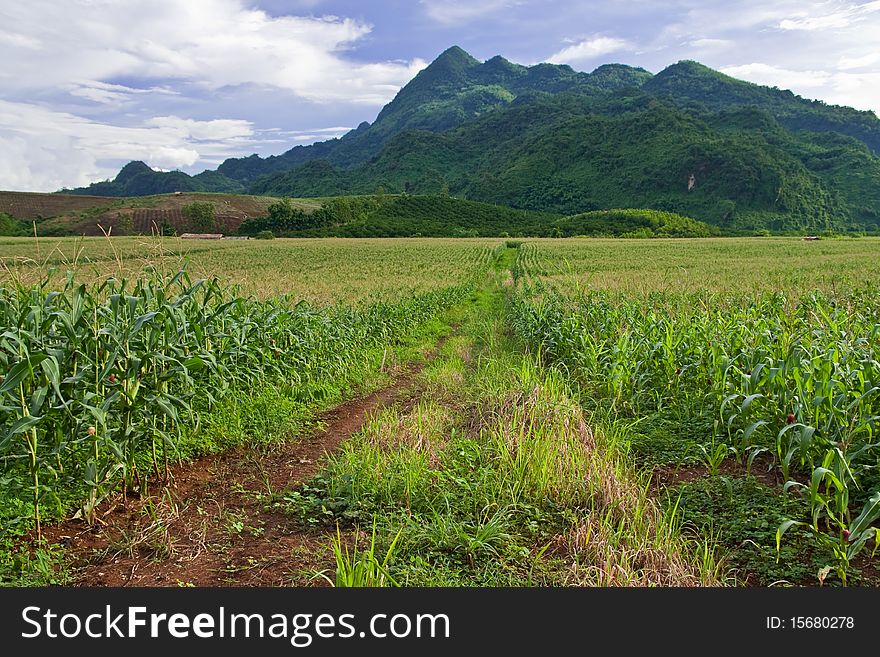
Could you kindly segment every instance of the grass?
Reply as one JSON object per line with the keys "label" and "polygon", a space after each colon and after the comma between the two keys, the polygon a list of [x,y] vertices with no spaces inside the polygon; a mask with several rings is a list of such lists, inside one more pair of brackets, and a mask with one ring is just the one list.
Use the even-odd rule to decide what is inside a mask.
{"label": "grass", "polygon": [[[796,239],[664,240],[282,240],[222,243],[126,238],[96,241],[1,240],[0,254],[7,266],[6,328],[21,338],[4,344],[6,403],[7,465],[2,473],[0,579],[15,583],[63,582],[66,576],[58,548],[22,544],[36,501],[54,518],[67,514],[88,490],[114,491],[101,472],[118,478],[150,467],[169,440],[183,457],[226,450],[241,443],[270,444],[297,438],[319,409],[385,381],[406,362],[423,361],[408,399],[380,410],[336,452],[319,476],[292,491],[266,490],[268,498],[305,525],[341,529],[326,550],[336,558],[335,586],[636,586],[809,583],[871,585],[879,472],[876,461],[877,293],[880,241],[869,238],[804,242]],[[58,341],[78,281],[119,280],[90,289],[83,324],[127,336],[160,296],[150,282],[186,260],[192,274],[215,273],[258,299],[217,286],[191,302],[166,293],[160,314],[182,337],[167,343],[207,362],[234,326],[260,326],[219,361],[239,383],[226,389],[209,372],[193,369],[162,394],[185,400],[169,430],[148,375],[142,401],[125,388],[127,404],[97,436],[134,452],[116,471],[108,442],[91,475],[86,412],[123,384],[90,375],[97,332],[73,331],[77,341]],[[137,381],[126,370],[163,362],[164,350],[144,350],[138,336],[119,340],[119,381]],[[121,540],[160,557],[175,549],[164,514],[158,512],[149,532]],[[751,465],[770,463],[789,485],[784,489],[745,474]],[[666,487],[652,482],[657,471],[686,469],[692,476]],[[128,315],[112,315],[114,292],[140,299]],[[36,361],[13,373],[24,354],[55,359],[59,372]],[[229,536],[255,531],[243,518],[227,517]],[[66,368],[75,360],[90,386],[77,385]],[[448,337],[434,358],[426,361],[426,346]],[[148,437],[144,428],[166,431],[168,441]],[[48,430],[45,417],[61,427],[61,442]]]}
{"label": "grass", "polygon": [[712,554],[702,563],[697,557],[697,546],[680,535],[676,519],[665,512],[648,496],[647,482],[632,470],[623,452],[619,428],[590,422],[564,379],[518,348],[503,322],[505,295],[503,284],[515,253],[509,249],[496,264],[494,278],[448,318],[459,330],[420,375],[418,402],[379,411],[358,435],[346,443],[315,480],[282,496],[282,505],[302,521],[311,524],[341,523],[362,528],[368,522],[378,527],[378,545],[395,547],[386,569],[395,582],[405,586],[516,585],[687,585],[717,583],[719,570]]}

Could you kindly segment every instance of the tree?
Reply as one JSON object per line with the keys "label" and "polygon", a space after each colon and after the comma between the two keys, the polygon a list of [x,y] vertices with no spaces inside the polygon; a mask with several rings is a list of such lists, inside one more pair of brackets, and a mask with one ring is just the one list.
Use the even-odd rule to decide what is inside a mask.
{"label": "tree", "polygon": [[211,232],[215,230],[215,209],[212,203],[195,201],[182,207],[182,212],[187,221],[187,226],[190,231],[195,232]]}

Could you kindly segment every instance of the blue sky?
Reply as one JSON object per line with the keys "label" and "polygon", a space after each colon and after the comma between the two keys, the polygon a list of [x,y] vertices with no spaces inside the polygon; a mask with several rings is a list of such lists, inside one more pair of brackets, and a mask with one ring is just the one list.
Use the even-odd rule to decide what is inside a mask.
{"label": "blue sky", "polygon": [[109,178],[129,159],[141,159],[156,168],[199,172],[231,156],[280,153],[295,145],[337,136],[376,114],[412,76],[450,45],[458,44],[480,60],[500,54],[517,63],[558,62],[586,72],[608,61],[637,65],[655,72],[681,59],[694,59],[740,78],[791,89],[805,96],[880,112],[880,1],[705,1],[431,0],[358,2],[347,0],[33,0],[0,2],[0,134],[0,189],[49,191]]}

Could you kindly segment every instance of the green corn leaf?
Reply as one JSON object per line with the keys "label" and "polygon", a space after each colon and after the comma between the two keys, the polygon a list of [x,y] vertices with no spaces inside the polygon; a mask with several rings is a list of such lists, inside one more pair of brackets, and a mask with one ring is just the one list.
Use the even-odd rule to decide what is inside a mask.
{"label": "green corn leaf", "polygon": [[49,357],[45,354],[35,354],[21,361],[11,368],[0,385],[0,394],[17,388],[20,383],[30,376],[31,376],[34,368]]}
{"label": "green corn leaf", "polygon": [[869,527],[873,522],[880,518],[880,491],[876,491],[868,501],[860,514],[852,523],[850,527],[850,531],[852,535],[859,534]]}
{"label": "green corn leaf", "polygon": [[777,558],[777,563],[780,561],[781,541],[784,535],[790,528],[806,526],[805,523],[796,520],[786,519],[780,525],[777,529],[776,536]]}
{"label": "green corn leaf", "polygon": [[42,408],[49,390],[49,386],[41,386],[32,393],[29,405],[29,414],[32,416],[37,416],[39,412]]}
{"label": "green corn leaf", "polygon": [[20,418],[14,422],[11,426],[2,442],[0,442],[0,448],[5,447],[8,442],[15,436],[24,432],[37,424],[43,419],[42,416],[33,416],[29,415]]}

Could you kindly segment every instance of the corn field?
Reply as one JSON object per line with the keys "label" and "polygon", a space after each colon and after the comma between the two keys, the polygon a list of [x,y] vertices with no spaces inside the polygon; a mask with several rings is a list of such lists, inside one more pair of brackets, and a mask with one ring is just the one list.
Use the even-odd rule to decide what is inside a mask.
{"label": "corn field", "polygon": [[779,527],[777,542],[794,526],[813,532],[832,552],[844,583],[849,562],[869,543],[876,549],[878,530],[872,525],[880,515],[880,290],[870,285],[838,294],[818,292],[795,295],[784,292],[745,294],[655,292],[638,297],[586,287],[557,285],[545,278],[548,268],[533,246],[523,249],[514,272],[520,283],[510,308],[515,332],[620,416],[639,418],[669,407],[697,408],[712,419],[713,431],[702,448],[709,463],[731,457],[750,467],[758,456],[769,457],[782,474],[789,492],[799,492],[810,499],[811,518],[791,519]]}
{"label": "corn field", "polygon": [[39,536],[41,517],[60,514],[73,503],[90,522],[98,504],[113,492],[145,494],[149,483],[167,481],[170,462],[178,458],[180,442],[187,433],[197,430],[200,416],[227,402],[231,393],[273,384],[293,386],[303,398],[320,399],[323,388],[362,363],[372,351],[391,345],[461,297],[471,286],[468,281],[354,309],[343,306],[318,307],[284,298],[265,301],[242,296],[236,288],[222,286],[218,280],[193,280],[184,270],[172,276],[151,275],[131,280],[110,278],[95,284],[78,283],[71,274],[59,289],[53,289],[47,277],[41,284],[0,287],[0,455],[5,496],[29,507]]}

